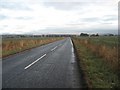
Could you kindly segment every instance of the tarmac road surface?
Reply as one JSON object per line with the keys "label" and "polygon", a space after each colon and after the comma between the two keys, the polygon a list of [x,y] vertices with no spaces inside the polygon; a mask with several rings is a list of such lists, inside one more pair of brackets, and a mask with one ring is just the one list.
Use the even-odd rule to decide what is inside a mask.
{"label": "tarmac road surface", "polygon": [[79,88],[81,87],[80,78],[80,74],[78,68],[77,63],[75,59],[74,51],[72,42],[70,38],[66,38],[62,40],[61,40],[45,45],[22,52],[2,59],[2,88]]}

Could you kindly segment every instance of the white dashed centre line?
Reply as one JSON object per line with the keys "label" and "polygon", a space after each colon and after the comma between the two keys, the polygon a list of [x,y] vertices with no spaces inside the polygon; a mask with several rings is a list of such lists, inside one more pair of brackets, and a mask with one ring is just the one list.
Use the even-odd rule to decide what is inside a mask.
{"label": "white dashed centre line", "polygon": [[43,55],[39,58],[30,64],[23,69],[27,69],[37,62],[41,59],[47,55],[45,54]]}
{"label": "white dashed centre line", "polygon": [[51,51],[55,50],[58,46],[57,46],[52,49],[51,50]]}
{"label": "white dashed centre line", "polygon": [[63,44],[58,45],[61,46]]}

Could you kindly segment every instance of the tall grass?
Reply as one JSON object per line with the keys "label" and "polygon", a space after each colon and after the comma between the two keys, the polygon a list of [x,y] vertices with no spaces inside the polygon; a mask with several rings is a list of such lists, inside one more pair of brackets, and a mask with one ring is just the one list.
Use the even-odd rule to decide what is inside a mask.
{"label": "tall grass", "polygon": [[[115,45],[117,44],[111,44],[110,43],[110,47],[108,43],[107,45],[106,42],[98,42],[100,40],[96,40],[96,38],[84,38],[76,37],[78,38],[74,37],[76,38],[72,38],[75,46],[76,51],[78,55],[80,66],[84,72],[84,76],[89,88],[114,88],[119,87],[118,72],[119,74],[118,67],[118,51],[117,49],[119,48]],[[104,41],[105,41],[105,38],[107,42],[107,40],[106,37],[104,37]],[[99,39],[98,37],[97,39]],[[111,46],[112,45],[112,48]]]}
{"label": "tall grass", "polygon": [[[99,44],[95,42],[91,41],[96,38],[91,39],[93,38],[88,39],[82,38],[83,39],[79,38],[76,38],[79,42],[82,46],[83,45],[93,52],[94,54],[100,57],[104,58],[105,61],[108,65],[109,63],[109,65],[112,69],[116,71],[118,68],[118,49],[117,44],[114,45],[113,47],[113,44],[111,48],[109,45],[99,42]],[[104,40],[107,38],[102,39]],[[107,39],[106,42],[108,42]]]}
{"label": "tall grass", "polygon": [[35,47],[45,44],[50,43],[61,39],[63,38],[34,38],[36,39],[32,38],[27,38],[17,39],[13,38],[15,39],[3,39],[2,44],[2,56],[4,57],[9,55],[12,54],[23,51],[24,50]]}

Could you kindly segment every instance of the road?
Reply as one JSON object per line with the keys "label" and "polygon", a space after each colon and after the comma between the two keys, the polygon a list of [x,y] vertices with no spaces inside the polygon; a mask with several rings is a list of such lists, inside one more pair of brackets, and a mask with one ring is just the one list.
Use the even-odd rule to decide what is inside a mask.
{"label": "road", "polygon": [[70,38],[66,38],[63,40],[57,41],[52,43],[35,48],[19,53],[18,54],[7,57],[2,60],[2,87],[5,88],[80,88],[81,86],[80,79],[79,75],[80,75],[78,68],[77,63],[75,59],[74,51],[71,39]]}

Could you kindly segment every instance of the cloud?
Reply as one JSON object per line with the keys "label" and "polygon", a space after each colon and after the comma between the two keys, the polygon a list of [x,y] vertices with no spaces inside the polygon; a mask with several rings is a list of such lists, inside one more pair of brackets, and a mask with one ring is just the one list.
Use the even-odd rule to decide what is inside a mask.
{"label": "cloud", "polygon": [[16,17],[16,19],[23,20],[29,20],[34,18],[31,17]]}
{"label": "cloud", "polygon": [[44,5],[47,7],[52,7],[59,10],[69,10],[76,9],[77,6],[80,6],[85,5],[81,2],[44,2]]}
{"label": "cloud", "polygon": [[103,20],[106,21],[117,21],[118,19],[117,15],[106,15],[108,16],[104,16]]}
{"label": "cloud", "polygon": [[54,0],[47,0],[43,1],[43,2],[46,7],[52,7],[59,10],[74,10],[78,8],[80,9],[78,10],[86,8],[89,9],[88,7],[92,7],[91,6],[93,7],[96,6],[94,7],[99,6],[107,6],[111,5],[109,6],[114,5],[119,1],[117,0],[111,0],[107,1],[103,0],[56,0],[58,1]]}
{"label": "cloud", "polygon": [[58,1],[52,0],[6,0],[1,0],[0,3],[0,33],[25,33],[35,34],[42,33],[78,33],[83,31],[88,32],[97,32],[100,30],[102,31],[100,32],[108,31],[117,30],[117,22],[118,17],[117,12],[118,9],[117,4],[117,0],[111,0],[107,1],[101,0],[68,0],[56,0]]}
{"label": "cloud", "polygon": [[82,21],[85,22],[97,22],[101,20],[100,18],[95,17],[93,18],[83,18]]}
{"label": "cloud", "polygon": [[13,10],[11,9],[16,10],[31,10],[28,6],[23,3],[19,2],[9,2],[5,0],[1,0],[0,3],[0,8],[3,9],[8,9]]}
{"label": "cloud", "polygon": [[[98,29],[100,28],[94,29],[89,30],[91,29],[84,29],[80,30],[78,27],[78,29],[70,28],[64,28],[66,27],[62,28],[48,27],[49,28],[38,30],[34,30],[34,32],[26,32],[29,34],[37,34],[35,35],[44,34],[75,34],[79,35],[81,33],[87,33],[92,34],[97,33],[102,34],[111,33],[116,34],[119,32],[115,29]],[[48,33],[48,31],[49,31],[49,32]]]}
{"label": "cloud", "polygon": [[3,20],[8,18],[10,18],[4,15],[1,15],[0,13],[0,20]]}

